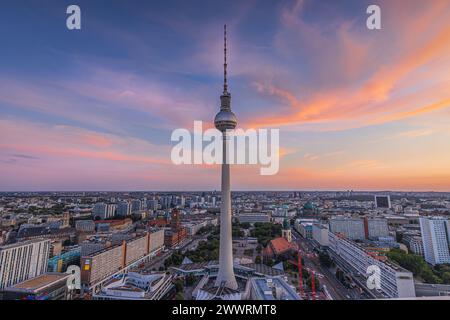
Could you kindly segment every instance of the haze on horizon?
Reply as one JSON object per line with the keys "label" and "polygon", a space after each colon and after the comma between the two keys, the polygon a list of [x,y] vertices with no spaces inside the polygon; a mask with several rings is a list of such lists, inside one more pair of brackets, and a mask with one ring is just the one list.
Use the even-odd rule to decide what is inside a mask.
{"label": "haze on horizon", "polygon": [[[205,0],[152,2],[132,1],[76,1],[82,11],[82,31],[68,31],[65,26],[67,1],[32,2],[19,0],[2,4],[0,22],[0,191],[81,190],[181,190],[220,190],[220,167],[216,165],[173,165],[170,160],[171,132],[178,127],[192,129],[195,119],[211,124],[218,110],[222,81],[222,27],[227,23],[229,38],[229,89],[232,95],[232,107],[238,118],[240,128],[280,128],[280,172],[274,176],[259,176],[259,166],[232,166],[231,190],[356,190],[450,191],[450,4],[448,0],[334,1],[288,0],[210,1]],[[379,4],[382,11],[382,31],[366,29],[366,9],[369,4]]]}

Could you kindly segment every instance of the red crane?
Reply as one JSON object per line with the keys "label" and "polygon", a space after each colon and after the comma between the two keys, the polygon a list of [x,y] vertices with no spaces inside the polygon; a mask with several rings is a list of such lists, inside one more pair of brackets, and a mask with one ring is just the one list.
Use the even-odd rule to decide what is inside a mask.
{"label": "red crane", "polygon": [[315,274],[314,270],[311,270],[311,284],[312,296],[312,300],[315,300],[316,295],[315,284]]}
{"label": "red crane", "polygon": [[299,249],[298,254],[298,270],[299,286],[299,290],[300,294],[302,297],[304,296],[303,285],[302,266],[301,256],[301,252]]}

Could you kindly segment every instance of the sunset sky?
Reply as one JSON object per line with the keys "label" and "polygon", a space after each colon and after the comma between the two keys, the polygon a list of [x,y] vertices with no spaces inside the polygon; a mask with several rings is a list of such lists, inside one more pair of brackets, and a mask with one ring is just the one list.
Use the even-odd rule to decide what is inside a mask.
{"label": "sunset sky", "polygon": [[[219,108],[219,98],[222,89],[223,23],[229,26],[229,89],[232,95],[232,107],[238,118],[240,128],[280,128],[281,161],[279,174],[272,176],[260,176],[258,166],[232,166],[232,190],[419,190],[450,191],[450,0],[444,0],[338,0],[278,0],[100,1],[18,1],[2,1],[0,16],[0,191],[29,190],[220,190],[220,167],[216,165],[173,165],[170,158],[172,131],[177,128],[193,129],[193,120],[202,120],[210,126]],[[82,14],[82,30],[69,31],[66,27],[66,7],[71,4],[79,4]],[[382,30],[368,30],[366,9],[369,4],[378,4],[382,11]]]}

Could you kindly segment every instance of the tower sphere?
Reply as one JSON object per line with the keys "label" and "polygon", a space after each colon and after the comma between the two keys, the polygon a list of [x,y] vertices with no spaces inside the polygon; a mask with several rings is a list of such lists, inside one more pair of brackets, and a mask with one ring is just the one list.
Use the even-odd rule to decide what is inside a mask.
{"label": "tower sphere", "polygon": [[237,124],[237,120],[235,114],[230,110],[221,110],[215,117],[214,122],[217,129],[222,132],[226,131],[228,129],[230,130],[235,128]]}

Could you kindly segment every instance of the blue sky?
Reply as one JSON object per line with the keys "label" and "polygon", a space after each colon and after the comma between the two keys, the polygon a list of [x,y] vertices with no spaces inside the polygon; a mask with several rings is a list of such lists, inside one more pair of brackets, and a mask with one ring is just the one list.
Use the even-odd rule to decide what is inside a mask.
{"label": "blue sky", "polygon": [[[229,80],[233,107],[242,128],[279,128],[282,153],[280,174],[263,178],[253,166],[235,167],[234,189],[361,189],[450,190],[449,105],[450,44],[450,6],[446,0],[425,4],[420,1],[375,1],[382,9],[382,30],[371,31],[366,28],[366,9],[373,1],[105,1],[10,1],[3,4],[0,13],[0,116],[0,162],[0,190],[125,190],[216,189],[219,185],[219,167],[175,166],[170,162],[170,132],[179,127],[192,128],[194,119],[210,123],[218,109],[222,82],[222,30],[225,22],[229,30]],[[69,31],[66,27],[66,7],[71,4],[79,4],[82,14],[82,30]]]}

